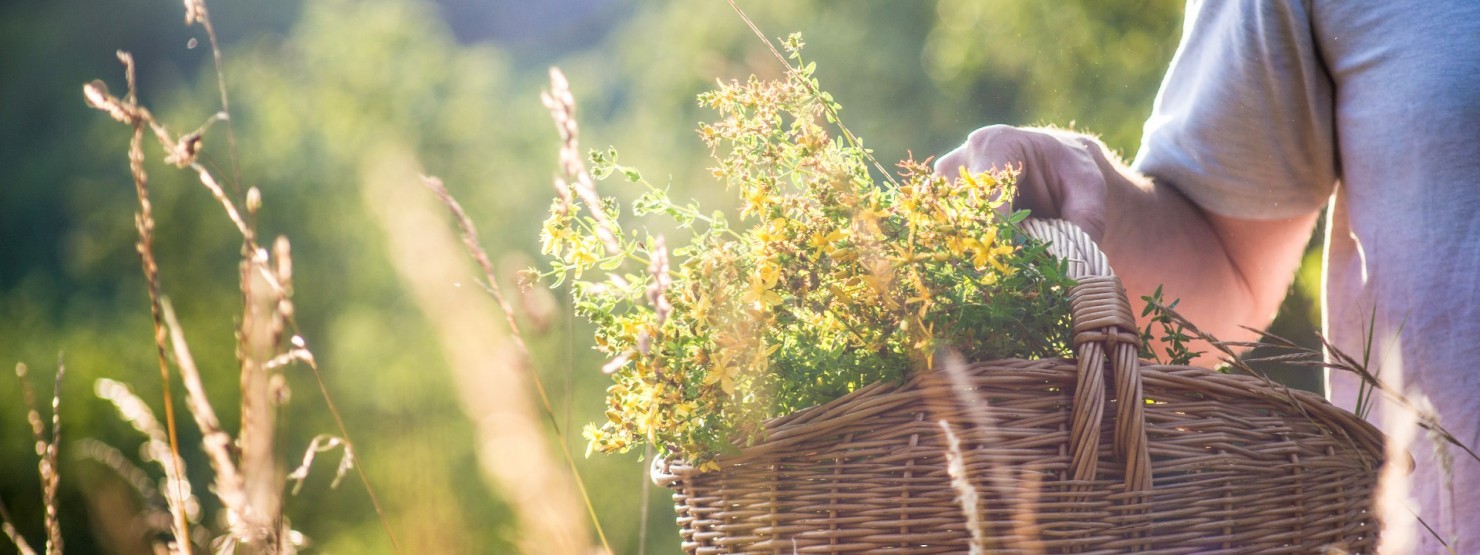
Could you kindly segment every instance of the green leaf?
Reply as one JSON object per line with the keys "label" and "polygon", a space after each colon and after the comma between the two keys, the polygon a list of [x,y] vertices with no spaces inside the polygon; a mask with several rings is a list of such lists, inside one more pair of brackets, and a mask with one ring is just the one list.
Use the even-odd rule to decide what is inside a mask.
{"label": "green leaf", "polygon": [[681,210],[676,207],[670,206],[664,211],[676,221],[679,227],[684,228],[690,227],[696,219],[692,213],[686,212]]}
{"label": "green leaf", "polygon": [[643,194],[633,201],[632,209],[635,216],[642,216],[656,212],[668,210],[668,207],[672,205],[665,190],[653,189]]}

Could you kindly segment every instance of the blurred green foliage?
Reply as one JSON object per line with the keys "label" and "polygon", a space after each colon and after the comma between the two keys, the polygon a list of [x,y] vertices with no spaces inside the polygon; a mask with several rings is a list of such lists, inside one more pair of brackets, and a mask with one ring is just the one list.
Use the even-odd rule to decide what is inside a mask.
{"label": "blurred green foliage", "polygon": [[[360,199],[359,176],[382,143],[412,144],[428,171],[443,178],[481,227],[491,253],[533,253],[555,166],[556,135],[537,99],[549,64],[561,65],[573,84],[585,148],[620,147],[625,162],[708,206],[734,201],[708,175],[708,158],[693,130],[704,117],[694,97],[720,79],[778,75],[780,66],[724,2],[562,1],[540,8],[516,36],[479,35],[461,19],[476,4],[425,0],[264,0],[209,4],[223,39],[241,181],[237,181],[221,125],[207,133],[206,160],[237,197],[251,184],[263,190],[262,232],[293,239],[298,317],[406,552],[509,552],[518,533],[509,507],[485,480],[475,455],[473,425],[452,401],[454,384],[428,325],[390,267],[381,232]],[[133,244],[134,196],[127,169],[128,129],[83,106],[80,85],[97,77],[124,91],[114,50],[131,50],[139,63],[141,100],[177,131],[192,129],[219,109],[210,53],[199,27],[184,27],[179,3],[111,0],[80,10],[68,4],[25,0],[0,6],[0,289],[0,361],[27,361],[42,392],[58,350],[65,352],[69,372],[63,390],[62,521],[70,553],[132,553],[138,547],[110,534],[139,504],[106,469],[68,454],[80,438],[97,438],[134,456],[141,439],[90,391],[101,376],[127,382],[156,408],[161,406],[147,299]],[[1112,2],[1023,0],[903,2],[762,0],[742,4],[771,37],[804,32],[822,84],[844,105],[843,119],[884,162],[945,152],[981,125],[1053,123],[1101,133],[1110,145],[1129,156],[1177,39],[1181,8],[1174,0]],[[163,286],[178,310],[225,429],[238,429],[233,331],[240,304],[236,281],[239,241],[220,209],[189,175],[150,162]],[[288,518],[325,553],[387,553],[390,549],[357,481],[328,489],[334,454],[287,504]],[[566,430],[600,417],[603,377],[586,328],[561,321],[534,339],[536,362],[552,387]],[[33,545],[43,537],[39,480],[17,385],[0,378],[0,495]],[[634,454],[578,460],[617,553],[638,553],[644,464]],[[335,430],[310,374],[294,369],[278,445],[294,459],[314,435]],[[676,534],[664,491],[652,490],[646,552],[676,553]],[[182,453],[210,515],[217,506],[205,488],[210,474],[193,424],[181,413]],[[509,2],[485,7],[494,18],[534,8]],[[1305,323],[1307,301],[1293,311]]]}

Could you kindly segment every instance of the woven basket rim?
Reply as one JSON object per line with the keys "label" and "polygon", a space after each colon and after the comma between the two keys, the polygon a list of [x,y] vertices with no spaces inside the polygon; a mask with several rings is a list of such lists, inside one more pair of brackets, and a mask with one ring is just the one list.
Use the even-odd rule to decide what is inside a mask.
{"label": "woven basket rim", "polygon": [[[1384,454],[1383,434],[1375,425],[1333,404],[1321,395],[1309,391],[1287,387],[1255,376],[1219,372],[1198,366],[1157,364],[1143,359],[1140,368],[1144,380],[1149,386],[1174,387],[1184,391],[1209,393],[1225,397],[1215,402],[1231,402],[1237,399],[1247,399],[1287,407],[1293,412],[1300,412],[1323,429],[1346,435],[1359,452],[1370,454],[1375,469]],[[903,380],[874,382],[831,401],[772,418],[764,422],[762,438],[751,445],[736,445],[738,452],[719,456],[713,460],[722,468],[755,462],[782,445],[790,445],[823,436],[851,421],[869,416],[869,407],[891,396],[910,395],[924,380],[939,379],[940,369],[915,372]],[[707,472],[675,455],[668,457],[655,457],[651,477],[659,486]],[[1053,357],[1041,359],[1004,358],[967,363],[963,371],[971,374],[993,366],[1020,365],[1022,369],[1045,368],[1061,365],[1073,366],[1078,360],[1068,357]]]}

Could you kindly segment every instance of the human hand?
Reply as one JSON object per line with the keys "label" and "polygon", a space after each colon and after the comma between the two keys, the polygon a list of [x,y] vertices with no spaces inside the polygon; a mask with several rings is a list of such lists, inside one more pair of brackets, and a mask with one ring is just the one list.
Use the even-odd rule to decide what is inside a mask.
{"label": "human hand", "polygon": [[1098,242],[1105,236],[1107,216],[1107,174],[1119,175],[1107,157],[1103,145],[1094,138],[1062,130],[992,125],[972,132],[964,144],[939,158],[935,164],[935,173],[951,178],[955,178],[962,167],[971,172],[1010,169],[1017,171],[1017,195],[1012,204],[1013,209],[1029,209],[1036,217],[1064,219],[1077,225]]}

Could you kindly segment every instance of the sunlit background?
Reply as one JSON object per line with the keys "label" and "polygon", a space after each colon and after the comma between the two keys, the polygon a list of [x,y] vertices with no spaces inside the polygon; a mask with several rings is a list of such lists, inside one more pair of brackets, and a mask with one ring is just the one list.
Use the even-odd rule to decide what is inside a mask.
{"label": "sunlit background", "polygon": [[[533,419],[538,395],[510,359],[501,315],[483,293],[476,268],[458,253],[451,267],[439,255],[451,226],[416,176],[439,175],[468,208],[509,291],[516,271],[538,263],[537,229],[551,196],[558,136],[538,98],[549,66],[563,67],[577,98],[584,147],[617,146],[625,163],[710,207],[724,207],[728,194],[707,176],[708,158],[693,129],[708,116],[693,99],[717,80],[780,75],[781,66],[724,1],[555,0],[516,3],[504,0],[257,0],[208,3],[222,43],[240,169],[234,169],[222,124],[207,132],[205,160],[238,200],[250,185],[264,193],[260,231],[292,239],[298,319],[404,553],[538,553],[560,533],[587,547],[598,544],[589,520],[577,504],[550,425],[502,416],[520,398]],[[209,44],[199,26],[185,27],[180,2],[111,0],[90,3],[13,0],[0,6],[0,364],[29,363],[38,391],[47,398],[59,351],[68,366],[62,393],[61,520],[69,553],[148,553],[140,496],[107,467],[78,455],[87,437],[117,448],[157,480],[162,472],[137,456],[142,438],[93,392],[99,377],[128,383],[159,412],[163,407],[146,290],[134,246],[135,195],[127,164],[128,129],[82,104],[82,84],[99,77],[117,94],[125,89],[115,50],[131,51],[138,63],[140,100],[177,132],[193,129],[221,107]],[[1157,85],[1180,36],[1181,2],[1061,0],[817,1],[741,1],[760,28],[774,38],[801,31],[822,84],[844,105],[843,119],[885,161],[942,154],[988,123],[1051,124],[1095,132],[1126,158],[1133,155]],[[240,317],[239,236],[195,176],[163,165],[157,145],[148,147],[162,285],[178,312],[226,430],[239,429],[234,327]],[[604,377],[584,324],[570,321],[563,291],[521,298],[535,365],[614,552],[677,553],[678,540],[666,491],[648,489],[641,454],[583,457],[580,425],[602,417]],[[285,513],[317,553],[388,553],[393,551],[360,483],[352,477],[331,490],[337,451],[319,463]],[[19,383],[0,375],[0,496],[32,546],[44,543],[41,489]],[[278,446],[291,469],[313,436],[337,430],[310,372],[298,366],[286,372],[292,395],[279,423]],[[1317,310],[1311,294],[1317,265],[1307,264],[1275,327],[1282,335],[1308,340]],[[178,408],[185,461],[211,526],[219,505],[206,490],[211,474],[194,423]],[[525,479],[551,485],[549,497],[509,486]]]}

